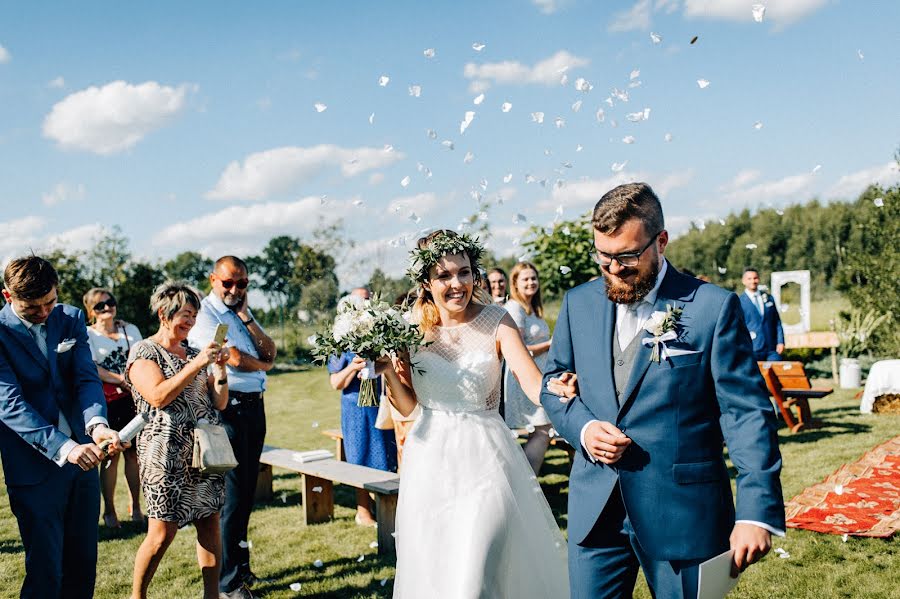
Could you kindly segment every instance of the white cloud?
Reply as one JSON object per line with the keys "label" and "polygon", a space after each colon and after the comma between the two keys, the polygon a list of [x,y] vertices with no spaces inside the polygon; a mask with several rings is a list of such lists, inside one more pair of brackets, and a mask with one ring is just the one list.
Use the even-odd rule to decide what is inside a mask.
{"label": "white cloud", "polygon": [[54,249],[60,249],[64,250],[68,253],[87,250],[95,246],[96,242],[108,232],[106,228],[99,223],[94,223],[80,226],[48,237],[45,245],[49,248]]}
{"label": "white cloud", "polygon": [[[229,250],[229,244],[241,243],[255,251],[273,236],[283,234],[295,235],[312,230],[318,222],[316,216],[320,212],[321,202],[319,197],[306,197],[296,201],[279,203],[275,202],[250,205],[232,206],[185,221],[171,224],[155,234],[152,241],[155,246],[201,247],[206,255],[211,255]],[[328,210],[333,213],[336,202],[330,201]]]}
{"label": "white cloud", "polygon": [[566,0],[531,0],[533,5],[538,8],[539,11],[544,14],[552,14],[560,10],[567,3]]}
{"label": "white cloud", "polygon": [[84,150],[103,155],[108,155],[125,150],[133,146],[149,133],[161,127],[184,109],[188,86],[170,87],[151,81],[135,85],[120,80],[109,83],[101,87],[92,86],[68,96],[55,105],[44,120],[43,131],[45,137],[55,140],[61,148]]}
{"label": "white cloud", "polygon": [[621,32],[637,30],[648,30],[650,27],[652,6],[650,0],[638,0],[630,9],[617,13],[608,27],[608,30],[612,32]]}
{"label": "white cloud", "polygon": [[659,179],[652,182],[651,186],[662,202],[665,203],[667,197],[671,191],[688,185],[694,179],[694,172],[692,168],[687,170],[671,173]]}
{"label": "white cloud", "polygon": [[35,216],[29,216],[6,222],[0,222],[0,266],[4,266],[11,259],[28,253],[37,246],[40,234],[47,223],[43,218]]}
{"label": "white cloud", "polygon": [[464,67],[463,75],[467,78],[483,82],[479,91],[483,91],[489,82],[500,84],[537,84],[549,86],[558,84],[563,73],[576,68],[585,66],[590,63],[589,59],[574,55],[564,50],[560,50],[553,55],[531,66],[526,65],[517,61],[508,61],[481,64],[467,63]]}
{"label": "white cloud", "polygon": [[4,64],[10,62],[12,57],[8,50],[0,44],[0,64]]}
{"label": "white cloud", "polygon": [[415,195],[398,197],[389,202],[387,213],[390,217],[395,217],[399,214],[403,218],[408,217],[409,213],[413,212],[419,216],[423,217],[429,214],[435,209],[439,207],[440,202],[437,195],[433,192],[426,192]]}
{"label": "white cloud", "polygon": [[884,187],[890,186],[900,182],[900,171],[896,162],[889,162],[882,165],[872,167],[842,176],[825,194],[826,199],[836,198],[853,200],[870,185],[877,183]]}
{"label": "white cloud", "polygon": [[707,203],[722,206],[722,199],[730,206],[756,206],[768,201],[777,200],[787,200],[797,202],[802,202],[808,199],[807,195],[810,193],[814,177],[810,172],[787,176],[777,180],[758,183],[752,186],[739,188],[726,192],[722,198],[718,198]]}
{"label": "white cloud", "polygon": [[47,82],[47,86],[52,89],[60,89],[65,87],[65,80],[63,76],[59,76]]}
{"label": "white cloud", "polygon": [[731,181],[724,185],[720,186],[719,191],[726,192],[733,191],[746,186],[754,181],[758,180],[761,175],[761,171],[754,169],[744,169],[739,171]]}
{"label": "white cloud", "polygon": [[[684,16],[741,21],[753,24],[751,7],[760,0],[685,0]],[[827,4],[829,0],[791,0],[778,2],[767,2],[765,20],[780,26],[785,26],[801,19],[813,13]]]}
{"label": "white cloud", "polygon": [[47,206],[53,206],[66,201],[76,201],[85,198],[86,190],[84,184],[73,185],[65,182],[59,182],[48,192],[42,194],[42,202]]}
{"label": "white cloud", "polygon": [[206,196],[211,199],[243,199],[260,200],[276,194],[290,191],[300,184],[313,178],[326,170],[339,167],[343,177],[352,177],[366,171],[384,167],[403,159],[403,153],[395,151],[388,152],[381,148],[366,147],[348,148],[328,144],[309,147],[282,147],[248,155],[243,162],[233,161],[225,168],[216,185]]}
{"label": "white cloud", "polygon": [[368,179],[369,184],[373,186],[378,185],[384,181],[385,177],[384,173],[379,172],[375,172],[370,175]]}
{"label": "white cloud", "polygon": [[597,179],[587,178],[567,183],[564,187],[554,189],[551,199],[543,200],[537,204],[537,209],[548,210],[555,209],[561,204],[567,212],[567,218],[571,218],[577,213],[592,209],[598,200],[607,192],[619,185],[639,181],[647,182],[657,194],[664,204],[669,193],[677,188],[684,187],[694,179],[694,169],[683,171],[675,172],[664,175],[656,175],[646,172],[630,172],[622,171],[604,179]]}

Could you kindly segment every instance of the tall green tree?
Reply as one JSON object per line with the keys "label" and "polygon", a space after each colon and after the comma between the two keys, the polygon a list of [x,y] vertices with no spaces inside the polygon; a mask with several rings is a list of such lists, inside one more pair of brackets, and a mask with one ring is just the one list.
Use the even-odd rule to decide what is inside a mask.
{"label": "tall green tree", "polygon": [[366,286],[372,293],[377,294],[385,301],[392,303],[398,296],[406,294],[414,286],[409,278],[405,276],[397,278],[390,277],[379,268],[375,268]]}
{"label": "tall green tree", "polygon": [[162,270],[152,264],[146,262],[132,261],[125,268],[124,279],[116,291],[118,304],[117,311],[118,317],[135,324],[144,336],[148,336],[157,330],[159,323],[156,315],[150,312],[150,298],[155,288],[165,280],[166,276]]}
{"label": "tall green tree", "polygon": [[120,285],[125,281],[127,274],[127,266],[132,256],[129,246],[129,241],[119,226],[115,225],[110,229],[106,230],[96,241],[94,246],[84,255],[83,262],[87,271],[87,275],[96,285],[108,288],[115,293]]}
{"label": "tall green tree", "polygon": [[571,288],[587,281],[600,273],[599,266],[592,260],[593,240],[592,228],[589,216],[586,215],[578,219],[558,222],[549,230],[538,227],[532,227],[524,244],[531,254],[530,260],[538,269],[540,273],[542,292],[551,297],[558,297]]}
{"label": "tall green tree", "polygon": [[203,292],[208,293],[211,289],[209,278],[214,263],[212,259],[207,258],[197,252],[187,251],[178,254],[163,265],[162,270],[167,278],[185,280],[195,286]]}
{"label": "tall green tree", "polygon": [[52,264],[57,272],[59,279],[58,293],[60,302],[84,309],[82,300],[84,293],[94,285],[85,275],[85,268],[81,261],[82,253],[78,252],[68,254],[60,249],[56,249],[42,256]]}

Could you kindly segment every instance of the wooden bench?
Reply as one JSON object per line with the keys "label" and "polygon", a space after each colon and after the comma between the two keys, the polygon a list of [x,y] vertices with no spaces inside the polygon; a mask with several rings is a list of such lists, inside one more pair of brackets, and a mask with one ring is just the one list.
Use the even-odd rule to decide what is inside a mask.
{"label": "wooden bench", "polygon": [[294,458],[295,451],[265,445],[261,457],[261,469],[256,495],[272,497],[272,466],[301,474],[301,496],[303,512],[303,521],[306,525],[333,520],[334,506],[333,483],[343,484],[368,491],[375,495],[377,530],[378,554],[395,553],[394,537],[396,508],[399,490],[399,476],[395,473],[378,470],[333,459],[328,459],[302,463]]}
{"label": "wooden bench", "polygon": [[340,461],[345,461],[346,457],[343,444],[343,435],[341,429],[327,429],[322,431],[323,435],[329,438],[336,442],[335,456]]}
{"label": "wooden bench", "polygon": [[[771,395],[774,399],[785,422],[791,432],[795,433],[807,428],[816,428],[821,426],[821,422],[812,418],[808,399],[818,399],[831,394],[834,390],[830,388],[812,388],[801,362],[767,361],[757,363]],[[797,407],[798,417],[794,418],[793,406]]]}

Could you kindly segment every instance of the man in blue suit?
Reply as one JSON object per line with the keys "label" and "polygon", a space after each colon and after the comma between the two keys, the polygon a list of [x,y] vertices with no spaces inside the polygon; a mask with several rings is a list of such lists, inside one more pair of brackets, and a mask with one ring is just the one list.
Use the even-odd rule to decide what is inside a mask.
{"label": "man in blue suit", "polygon": [[754,268],[746,268],[743,274],[742,281],[746,291],[740,295],[740,301],[746,325],[749,330],[753,348],[754,356],[757,361],[780,361],[784,348],[784,334],[779,314],[778,308],[770,296],[759,289],[759,272]]}
{"label": "man in blue suit", "polygon": [[[594,258],[602,267],[603,277],[567,292],[557,321],[544,380],[577,378],[578,395],[566,401],[547,390],[542,393],[542,402],[556,428],[578,451],[570,475],[568,525],[571,596],[576,599],[630,597],[640,567],[656,597],[697,597],[698,564],[732,548],[734,571],[742,570],[769,552],[772,534],[784,535],[784,510],[779,475],[781,467],[773,409],[756,365],[736,295],[677,271],[663,256],[668,240],[659,199],[645,183],[621,185],[604,195],[593,210]],[[737,510],[733,504],[729,475],[723,455],[723,440],[737,471]]]}
{"label": "man in blue suit", "polygon": [[93,597],[96,568],[99,507],[99,481],[94,469],[106,455],[97,445],[108,439],[110,455],[123,449],[116,432],[107,427],[105,400],[89,347],[83,313],[74,307],[57,304],[58,276],[48,261],[33,256],[12,260],[5,269],[3,295],[7,303],[0,311],[0,454],[11,508],[17,520],[25,551],[25,574],[20,597],[39,599]]}

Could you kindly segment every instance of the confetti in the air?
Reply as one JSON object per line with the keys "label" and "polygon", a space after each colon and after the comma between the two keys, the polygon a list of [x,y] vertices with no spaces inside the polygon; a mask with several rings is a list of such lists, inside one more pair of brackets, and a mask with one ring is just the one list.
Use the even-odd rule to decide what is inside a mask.
{"label": "confetti in the air", "polygon": [[317,421],[313,421],[312,424],[312,428],[318,428],[319,426],[319,422]]}
{"label": "confetti in the air", "polygon": [[599,108],[595,113],[595,117],[598,122],[604,122],[605,118],[605,112],[603,108]]}
{"label": "confetti in the air", "polygon": [[858,49],[857,51],[857,55],[860,61],[864,60],[864,55],[861,49]]}
{"label": "confetti in the air", "polygon": [[473,121],[475,117],[475,111],[466,111],[463,120],[460,125],[460,134],[463,134]]}
{"label": "confetti in the air", "polygon": [[482,43],[476,42],[472,44],[472,49],[476,51],[477,52],[481,52],[486,46]]}
{"label": "confetti in the air", "polygon": [[650,36],[651,40],[653,44],[660,44],[663,38],[659,34],[652,32],[651,31]]}
{"label": "confetti in the air", "polygon": [[236,399],[232,399],[230,403],[232,404],[230,405],[234,405],[236,406],[240,404],[240,402]]}
{"label": "confetti in the air", "polygon": [[435,49],[433,48],[428,48],[423,51],[423,54],[425,57],[430,59],[435,57]]}
{"label": "confetti in the air", "polygon": [[289,584],[290,591],[291,590],[295,592],[299,592],[300,591],[302,587],[301,583],[297,582]]}
{"label": "confetti in the air", "polygon": [[667,142],[671,142],[673,139],[673,137],[671,133],[666,133],[664,136],[664,141]]}
{"label": "confetti in the air", "polygon": [[635,143],[635,137],[630,135],[625,137],[621,141],[626,144],[631,144]]}
{"label": "confetti in the air", "polygon": [[544,120],[544,113],[542,112],[532,112],[531,114],[531,118],[533,122],[540,124],[542,124]]}
{"label": "confetti in the air", "polygon": [[485,98],[485,95],[483,92],[473,99],[473,104],[478,105],[479,105],[483,102]]}
{"label": "confetti in the air", "polygon": [[455,146],[451,140],[444,140],[440,143],[449,150],[454,150]]}
{"label": "confetti in the air", "polygon": [[755,123],[754,121],[753,128],[756,130],[761,130],[763,127],[763,123],[760,121],[756,121]]}
{"label": "confetti in the air", "polygon": [[649,119],[651,108],[646,108],[642,111],[635,112],[626,114],[626,119],[631,122],[639,122],[644,121]]}
{"label": "confetti in the air", "polygon": [[753,243],[750,243],[745,245],[745,248],[749,250],[754,250],[758,248],[757,244]]}
{"label": "confetti in the air", "polygon": [[640,71],[639,69],[635,69],[631,71],[630,76],[630,80],[634,80],[638,78],[640,75]]}
{"label": "confetti in the air", "polygon": [[577,78],[575,84],[575,89],[582,92],[586,93],[592,90],[594,86],[590,82],[583,78]]}
{"label": "confetti in the air", "polygon": [[846,543],[848,541],[849,535],[846,533],[842,535],[842,542]]}
{"label": "confetti in the air", "polygon": [[387,578],[380,580],[380,586],[385,587],[388,581],[388,579]]}
{"label": "confetti in the air", "polygon": [[314,105],[314,109],[319,113],[321,113],[327,110],[327,105],[323,103],[315,103]]}
{"label": "confetti in the air", "polygon": [[583,150],[583,146],[581,144],[577,144],[575,150],[576,152],[580,152]]}
{"label": "confetti in the air", "polygon": [[814,174],[821,170],[822,166],[821,164],[817,164],[812,170],[812,174]]}
{"label": "confetti in the air", "polygon": [[322,493],[323,491],[323,487],[319,486],[315,486],[312,488],[312,492],[317,493]]}
{"label": "confetti in the air", "polygon": [[316,568],[322,568],[324,565],[323,561],[321,559],[317,559],[313,562],[313,566]]}
{"label": "confetti in the air", "polygon": [[370,549],[371,548],[374,549],[378,547],[378,542],[376,541],[374,541],[369,544]]}
{"label": "confetti in the air", "polygon": [[466,156],[465,154],[463,162],[467,164],[471,163],[474,159],[474,155],[471,151],[467,151]]}
{"label": "confetti in the air", "polygon": [[698,36],[694,36],[690,41],[690,44],[693,45],[698,41]]}
{"label": "confetti in the air", "polygon": [[419,85],[410,85],[408,88],[408,92],[410,96],[415,97],[417,98],[421,96],[421,86]]}
{"label": "confetti in the air", "polygon": [[527,220],[526,216],[520,213],[518,213],[514,215],[513,220],[513,224],[522,224],[526,222],[527,222]]}
{"label": "confetti in the air", "polygon": [[557,117],[554,119],[554,123],[557,129],[563,128],[565,125],[565,119],[561,117]]}
{"label": "confetti in the air", "polygon": [[711,83],[707,80],[703,79],[699,79],[698,78],[697,83],[700,88],[700,89],[704,89],[708,87]]}
{"label": "confetti in the air", "polygon": [[752,7],[752,15],[755,22],[759,23],[763,22],[766,10],[766,6],[761,4],[753,4]]}
{"label": "confetti in the air", "polygon": [[512,106],[513,105],[509,102],[504,102],[501,106],[501,111],[505,113],[507,113],[511,110]]}
{"label": "confetti in the air", "polygon": [[364,555],[360,555],[356,560],[358,563],[364,561],[365,557]]}
{"label": "confetti in the air", "polygon": [[873,204],[877,207],[882,208],[884,205],[884,201],[882,197],[878,197],[873,200]]}
{"label": "confetti in the air", "polygon": [[718,272],[723,275],[727,273],[727,268],[725,267],[717,267]]}
{"label": "confetti in the air", "polygon": [[578,100],[572,104],[571,108],[573,112],[579,112],[582,106],[583,102],[582,100]]}
{"label": "confetti in the air", "polygon": [[834,491],[836,495],[842,495],[844,491],[844,489],[843,485],[839,484],[838,484],[834,486]]}
{"label": "confetti in the air", "polygon": [[371,113],[368,119],[368,121],[370,125],[374,124],[375,118],[375,112]]}
{"label": "confetti in the air", "polygon": [[566,275],[572,272],[572,269],[569,267],[564,265],[559,267],[560,273],[564,275]]}
{"label": "confetti in the air", "polygon": [[432,129],[428,129],[427,131],[426,129],[426,134],[429,139],[436,139],[437,137],[437,133],[436,131]]}
{"label": "confetti in the air", "polygon": [[386,87],[390,81],[390,77],[385,75],[383,75],[379,77],[378,81],[378,85],[382,87]]}
{"label": "confetti in the air", "polygon": [[535,426],[532,424],[527,424],[525,428],[526,432],[527,432],[530,434],[534,432],[535,430]]}
{"label": "confetti in the air", "polygon": [[239,547],[242,548],[249,549],[253,547],[252,541],[247,540],[243,540],[239,542]]}
{"label": "confetti in the air", "polygon": [[410,182],[410,176],[406,176],[401,179],[400,184],[403,188],[408,186]]}
{"label": "confetti in the air", "polygon": [[624,169],[627,164],[628,161],[625,161],[621,163],[616,162],[612,163],[611,168],[612,172],[620,172]]}

